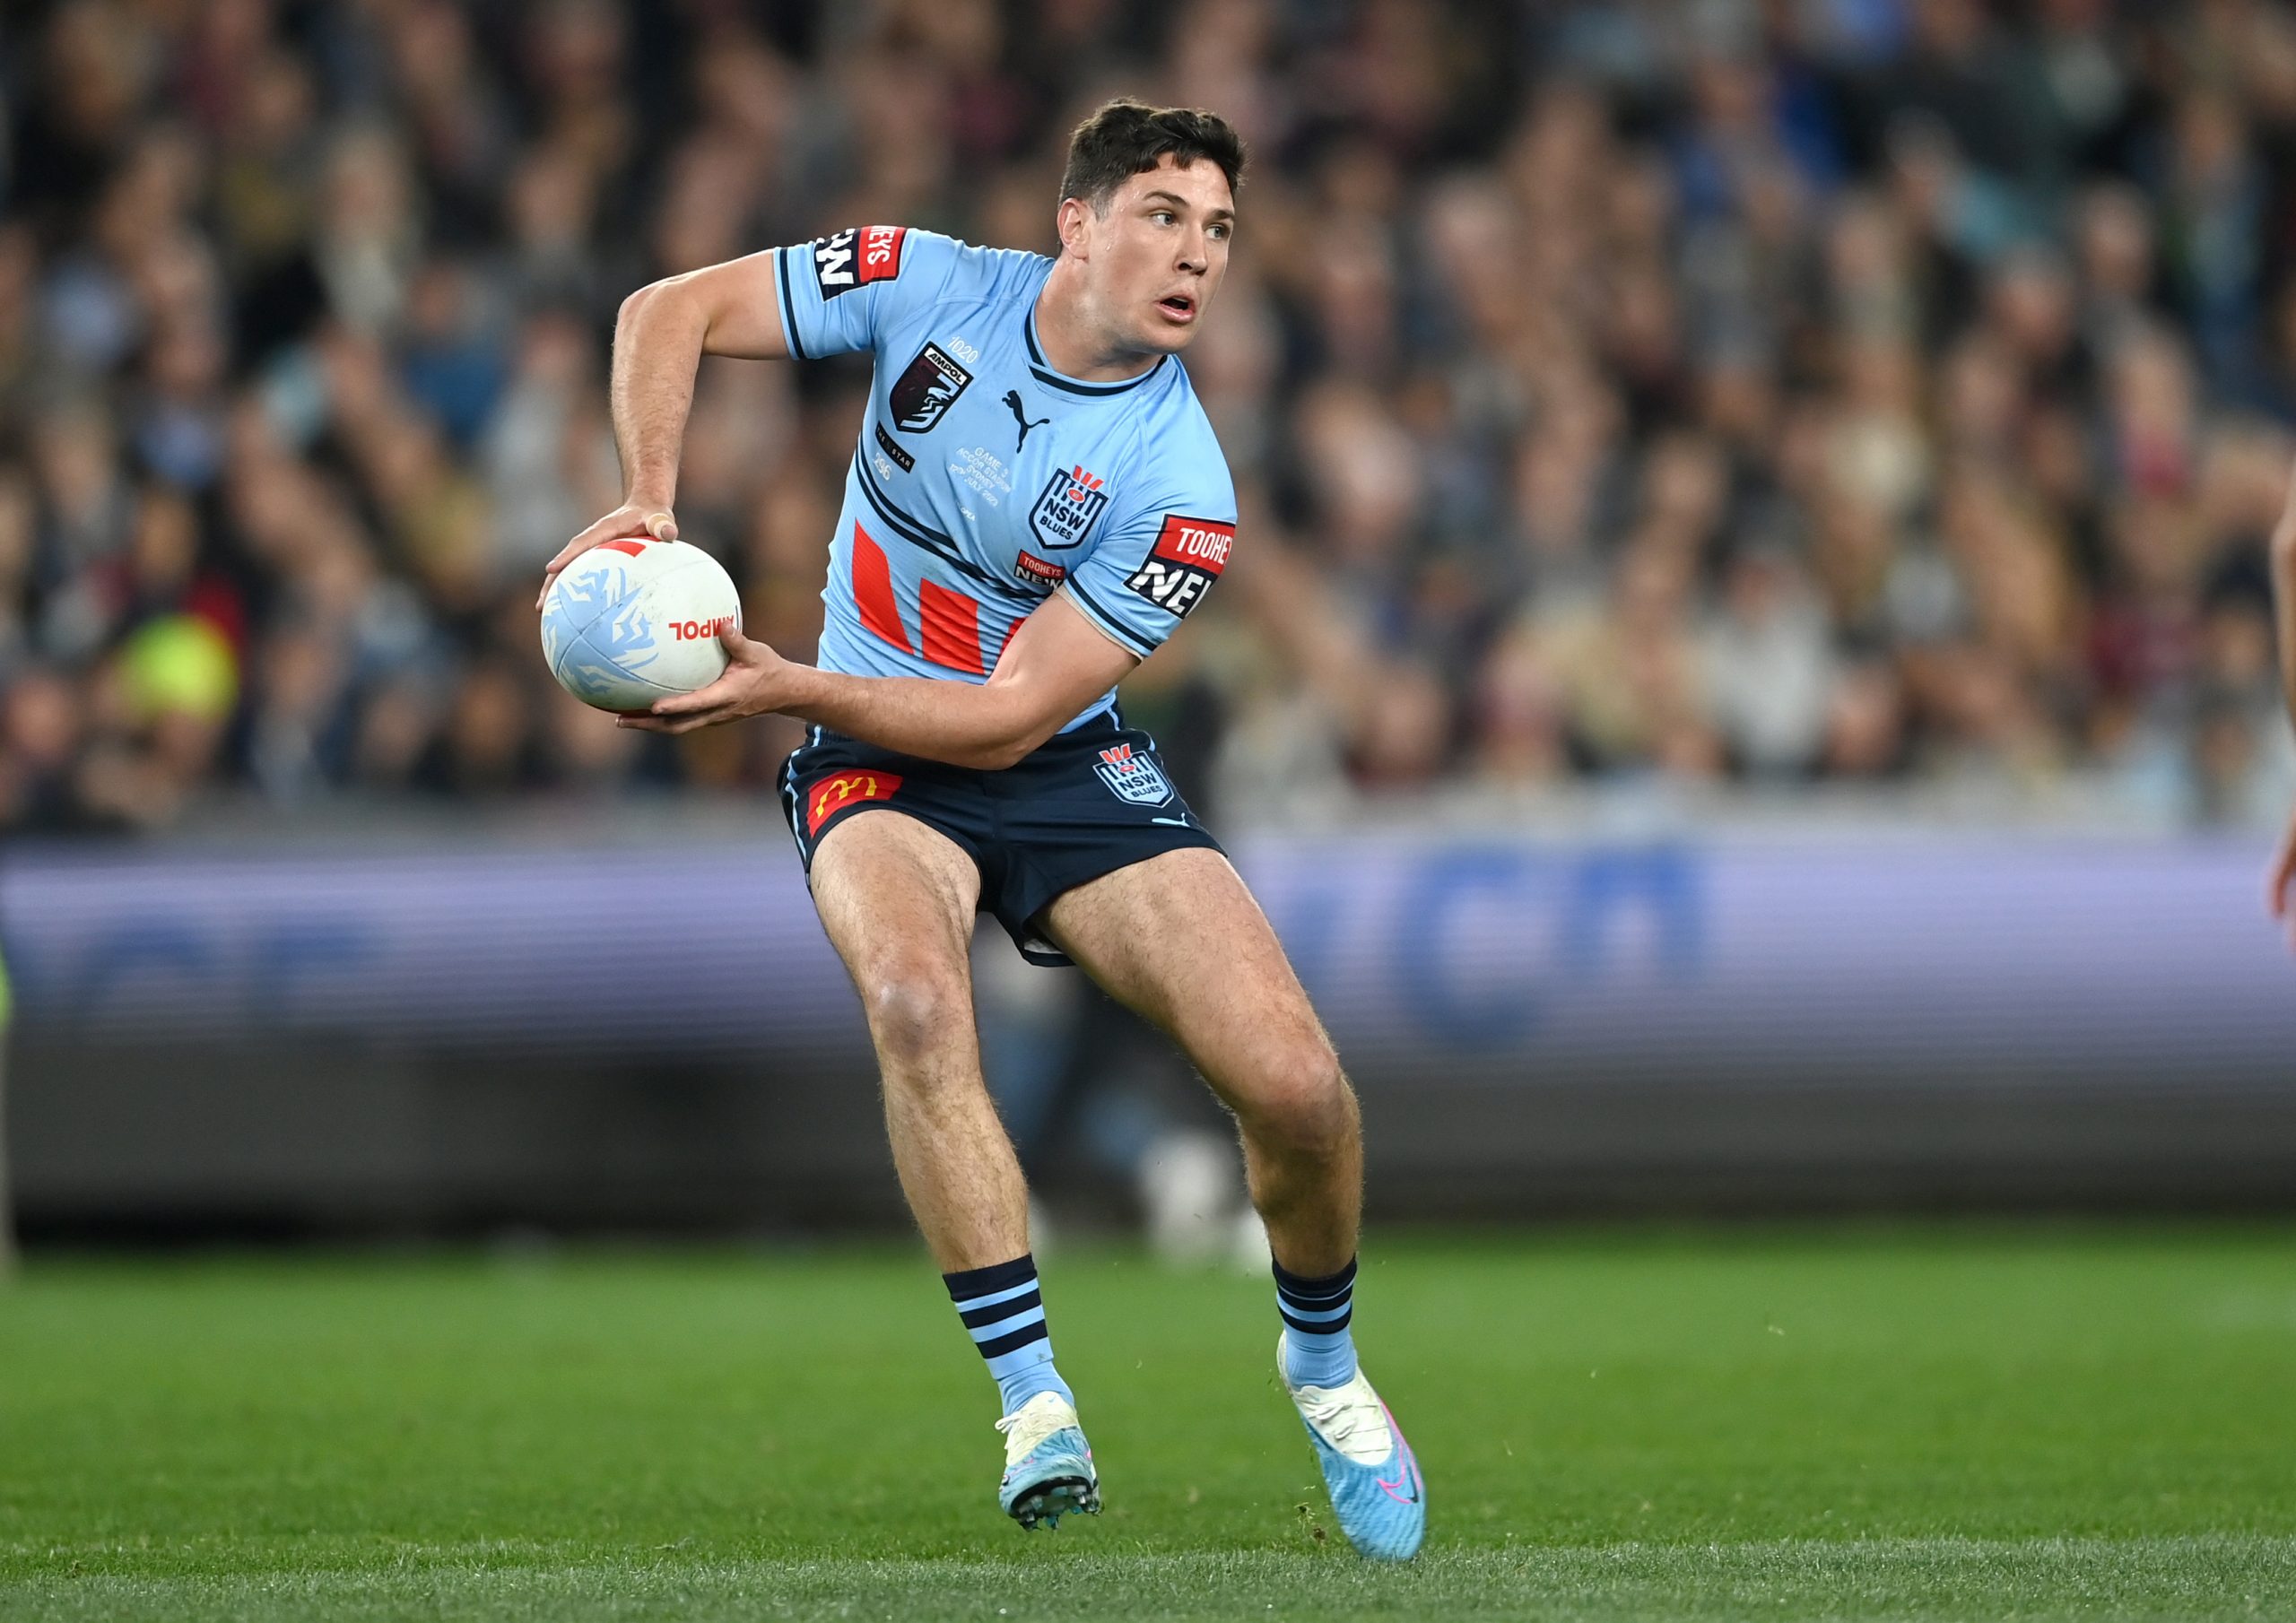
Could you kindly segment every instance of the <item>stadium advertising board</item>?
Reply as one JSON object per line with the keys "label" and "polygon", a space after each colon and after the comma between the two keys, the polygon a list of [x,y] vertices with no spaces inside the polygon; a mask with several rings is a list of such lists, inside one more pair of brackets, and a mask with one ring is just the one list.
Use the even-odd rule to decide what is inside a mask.
{"label": "stadium advertising board", "polygon": [[[1439,1069],[1446,1080],[1498,1085],[1563,1074],[1662,1073],[1685,1081],[1754,1071],[1779,1081],[2061,1076],[2087,1085],[2286,1076],[2296,1045],[2296,971],[2255,905],[2258,855],[2246,845],[1987,838],[1613,844],[1357,837],[1247,841],[1237,853],[1358,1074]],[[851,988],[820,933],[793,858],[772,840],[711,847],[333,852],[258,857],[166,850],[109,854],[20,846],[0,873],[0,916],[26,1026],[47,1039],[225,1041],[269,1033],[329,1034],[395,1045],[560,1045],[674,1055],[768,1051],[859,1058],[866,1053]]]}

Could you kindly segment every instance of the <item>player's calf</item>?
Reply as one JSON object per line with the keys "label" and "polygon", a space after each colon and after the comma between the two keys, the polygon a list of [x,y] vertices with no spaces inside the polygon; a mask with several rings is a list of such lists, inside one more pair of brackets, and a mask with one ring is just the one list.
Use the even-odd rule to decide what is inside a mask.
{"label": "player's calf", "polygon": [[1360,1115],[1353,1094],[1329,1045],[1318,1034],[1257,1053],[1222,1092],[1239,1120],[1251,1196],[1277,1256],[1309,1276],[1327,1275],[1353,1258],[1360,1202],[1361,1155]]}

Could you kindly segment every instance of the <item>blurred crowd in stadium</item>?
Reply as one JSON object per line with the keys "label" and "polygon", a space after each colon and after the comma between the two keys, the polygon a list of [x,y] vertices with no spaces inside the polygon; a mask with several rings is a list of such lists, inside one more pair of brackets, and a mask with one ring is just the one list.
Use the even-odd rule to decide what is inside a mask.
{"label": "blurred crowd in stadium", "polygon": [[[2283,4],[1797,0],[1762,4],[997,0],[69,0],[10,6],[0,50],[0,829],[158,828],[200,804],[767,785],[795,724],[643,740],[560,695],[540,665],[532,601],[543,560],[620,495],[603,379],[619,299],[657,276],[850,224],[888,220],[1044,249],[1066,129],[1116,91],[1219,108],[1254,143],[1236,262],[1188,363],[1239,479],[1243,544],[1221,593],[1135,683],[1200,792],[1264,808],[1459,782],[1503,794],[1585,782],[1934,785],[2043,799],[2073,782],[2167,820],[2256,821],[2284,810],[2292,754],[2275,697],[2261,542],[2280,506],[2296,411],[2296,14]],[[804,657],[866,369],[705,363],[688,441],[679,517],[743,582],[752,632]]]}

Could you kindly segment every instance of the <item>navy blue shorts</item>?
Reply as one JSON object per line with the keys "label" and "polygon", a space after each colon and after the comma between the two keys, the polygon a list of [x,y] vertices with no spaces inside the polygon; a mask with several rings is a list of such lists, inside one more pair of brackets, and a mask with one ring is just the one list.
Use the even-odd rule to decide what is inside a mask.
{"label": "navy blue shorts", "polygon": [[843,818],[874,807],[904,812],[946,836],[971,856],[981,876],[980,910],[993,914],[1031,962],[1055,967],[1070,962],[1032,923],[1055,898],[1069,890],[1163,852],[1187,847],[1222,848],[1189,810],[1168,775],[1151,736],[1107,714],[1054,738],[1008,769],[990,770],[961,768],[898,753],[817,726],[785,763],[778,781],[785,812],[808,872],[820,839]]}

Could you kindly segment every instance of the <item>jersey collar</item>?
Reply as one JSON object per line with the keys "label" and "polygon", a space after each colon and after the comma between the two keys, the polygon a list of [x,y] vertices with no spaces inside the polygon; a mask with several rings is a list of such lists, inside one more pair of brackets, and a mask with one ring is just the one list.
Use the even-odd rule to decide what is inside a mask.
{"label": "jersey collar", "polygon": [[1027,299],[1022,324],[1022,334],[1029,357],[1031,372],[1039,383],[1077,395],[1094,397],[1119,395],[1133,389],[1161,374],[1162,367],[1172,360],[1170,354],[1161,356],[1154,366],[1135,378],[1110,383],[1091,383],[1070,378],[1053,370],[1044,356],[1036,334],[1035,312],[1037,299],[1043,288],[1040,282],[1036,293]]}

